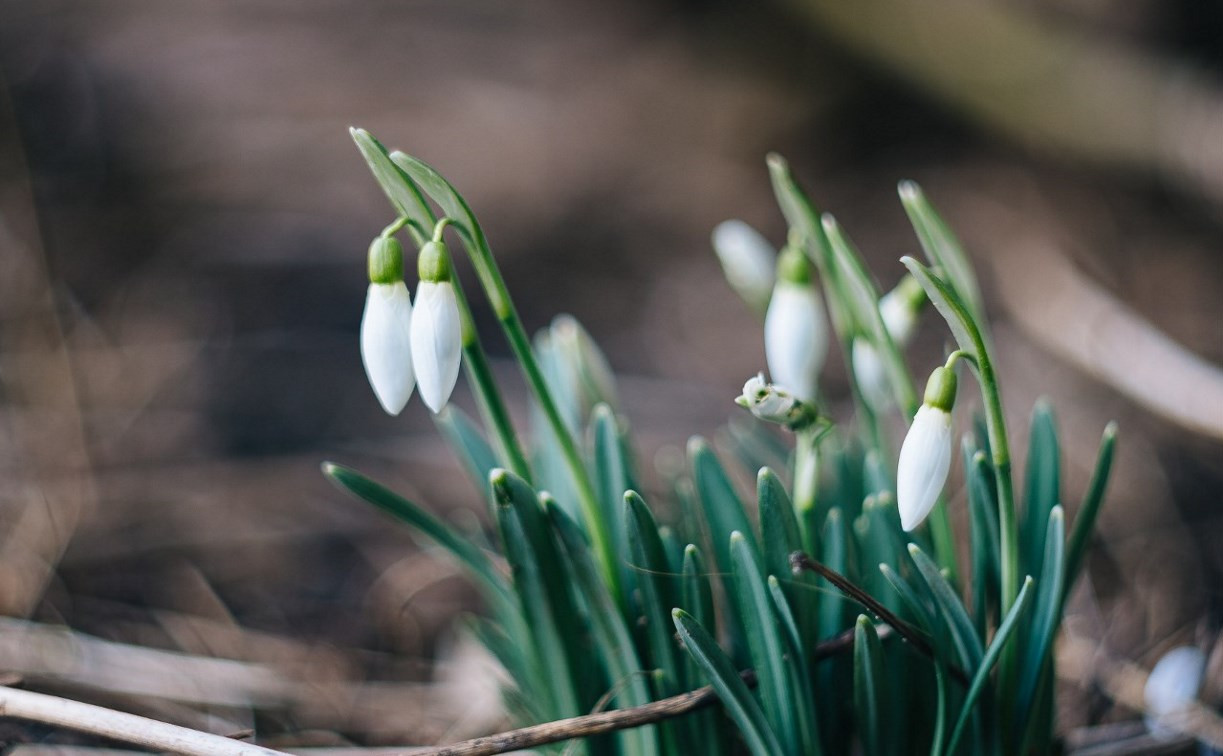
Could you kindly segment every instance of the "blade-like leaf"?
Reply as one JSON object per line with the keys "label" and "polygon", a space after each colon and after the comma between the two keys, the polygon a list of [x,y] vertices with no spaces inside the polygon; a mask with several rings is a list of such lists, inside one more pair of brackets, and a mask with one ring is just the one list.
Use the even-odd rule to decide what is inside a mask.
{"label": "blade-like leaf", "polygon": [[1035,593],[1032,576],[1026,577],[1015,602],[1000,625],[971,681],[946,750],[946,754],[954,754],[963,730],[970,720],[973,708],[978,698],[984,690],[991,671],[998,660],[1004,647],[1013,634],[1027,610]]}
{"label": "blade-like leaf", "polygon": [[978,285],[970,263],[961,245],[948,225],[929,202],[918,185],[911,181],[902,181],[898,188],[899,195],[928,260],[934,265],[943,270],[960,296],[970,307],[971,311],[978,320],[983,319],[984,310]]}
{"label": "blade-like leaf", "polygon": [[429,538],[458,558],[493,596],[503,599],[508,596],[505,581],[497,574],[487,556],[476,546],[434,516],[417,505],[352,469],[325,461],[322,466],[322,472],[327,478],[340,487],[402,521]]}
{"label": "blade-like leaf", "polygon": [[1103,434],[1097,460],[1089,486],[1076,517],[1071,537],[1067,547],[1066,568],[1066,583],[1062,593],[1068,594],[1079,572],[1087,543],[1096,521],[1110,474],[1117,434],[1117,427],[1115,423],[1109,423]]}
{"label": "blade-like leaf", "polygon": [[745,627],[747,643],[759,683],[759,690],[765,713],[779,739],[788,752],[797,752],[799,745],[799,733],[793,704],[795,693],[791,688],[782,633],[756,554],[748,544],[743,534],[736,531],[730,535],[730,549],[735,589],[732,596]]}
{"label": "blade-like leaf", "polygon": [[365,129],[351,128],[350,133],[376,180],[398,213],[411,219],[419,238],[428,238],[437,220],[417,186],[406,173],[392,162],[385,147]]}
{"label": "blade-like leaf", "polygon": [[[632,636],[615,602],[602,581],[592,557],[591,548],[579,526],[558,506],[548,505],[547,514],[558,535],[575,583],[589,606],[593,633],[608,669],[613,687],[616,691],[616,701],[623,707],[638,706],[649,702],[652,698],[645,672],[637,655]],[[654,726],[621,730],[619,737],[626,753],[659,754],[658,735]]]}
{"label": "blade-like leaf", "polygon": [[1035,405],[1032,418],[1026,472],[1025,506],[1021,526],[1021,537],[1024,548],[1024,569],[1031,574],[1036,575],[1044,552],[1044,538],[1049,513],[1054,506],[1060,503],[1060,471],[1058,438],[1052,411],[1047,401],[1041,400]]}
{"label": "blade-like leaf", "polygon": [[909,551],[921,575],[929,589],[935,605],[938,609],[950,634],[957,653],[959,664],[962,669],[976,669],[980,663],[983,652],[981,641],[962,603],[952,587],[946,580],[932,560],[914,544],[910,544]]}
{"label": "blade-like leaf", "polygon": [[449,404],[439,413],[433,416],[435,424],[455,455],[460,461],[471,479],[481,493],[485,492],[490,472],[499,465],[495,454],[483,435],[469,416],[456,406]]}
{"label": "blade-like leaf", "polygon": [[922,286],[931,302],[947,323],[960,349],[971,356],[979,359],[985,350],[983,338],[970,309],[944,280],[936,276],[927,268],[919,262],[910,257],[902,257],[901,261]]}
{"label": "blade-like leaf", "polygon": [[705,674],[727,710],[728,714],[740,729],[749,750],[755,756],[782,756],[785,752],[765,719],[763,712],[727,656],[708,633],[689,615],[681,609],[675,609],[672,614],[676,629],[685,647]]}
{"label": "blade-like leaf", "polygon": [[1061,619],[1061,605],[1065,575],[1064,520],[1062,507],[1056,506],[1050,513],[1047,527],[1045,557],[1039,580],[1033,615],[1020,669],[1017,703],[1017,722],[1026,723],[1033,712],[1032,708],[1046,655],[1050,652],[1055,634]]}
{"label": "blade-like leaf", "polygon": [[881,718],[882,655],[883,651],[873,624],[867,616],[859,615],[855,629],[854,662],[854,698],[857,718],[857,727],[862,743],[863,753],[867,756],[879,756],[888,752],[886,748],[886,735],[887,725]]}
{"label": "blade-like leaf", "polygon": [[650,662],[663,673],[658,682],[659,694],[664,697],[677,693],[681,677],[676,649],[673,643],[667,616],[668,607],[674,607],[675,603],[667,558],[652,513],[636,492],[629,491],[623,497],[627,544],[637,576],[637,580],[650,653]]}

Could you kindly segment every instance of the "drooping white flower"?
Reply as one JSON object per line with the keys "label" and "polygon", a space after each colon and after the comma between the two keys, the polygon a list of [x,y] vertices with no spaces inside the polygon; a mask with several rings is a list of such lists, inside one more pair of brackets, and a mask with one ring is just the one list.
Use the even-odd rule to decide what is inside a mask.
{"label": "drooping white flower", "polygon": [[810,264],[802,252],[794,248],[787,248],[779,259],[778,278],[765,318],[765,345],[766,359],[773,384],[789,391],[801,400],[810,401],[816,398],[819,373],[823,366],[828,347],[827,325],[820,296],[810,279]]}
{"label": "drooping white flower", "polygon": [[1172,649],[1159,659],[1148,678],[1144,690],[1144,701],[1146,709],[1146,724],[1152,736],[1162,740],[1172,739],[1183,730],[1176,725],[1184,723],[1185,712],[1191,702],[1196,698],[1203,679],[1206,665],[1206,656],[1198,649],[1189,645]]}
{"label": "drooping white flower", "polygon": [[888,407],[892,399],[891,387],[886,368],[878,352],[872,344],[861,336],[853,340],[851,351],[853,374],[863,398],[871,409],[876,412],[882,412]]}
{"label": "drooping white flower", "polygon": [[712,232],[712,243],[729,284],[748,304],[760,311],[764,311],[767,306],[774,286],[776,250],[763,236],[748,224],[738,219],[723,221]]}
{"label": "drooping white flower", "polygon": [[783,388],[766,382],[763,373],[749,379],[744,385],[741,395],[734,400],[738,405],[748,410],[759,419],[783,425],[792,430],[800,430],[809,426],[818,419],[818,411],[812,406],[801,401]]}
{"label": "drooping white flower", "polygon": [[360,349],[367,376],[381,406],[389,415],[398,415],[409,400],[415,384],[411,346],[412,306],[409,292],[404,282],[400,280],[393,283],[373,283],[369,285],[360,333]]}
{"label": "drooping white flower", "polygon": [[434,413],[438,413],[447,403],[456,383],[460,366],[462,346],[460,315],[456,294],[451,279],[449,253],[440,239],[425,243],[418,258],[419,283],[411,332],[413,363],[422,399]]}
{"label": "drooping white flower", "polygon": [[926,296],[920,284],[910,274],[902,279],[898,285],[879,300],[879,308],[882,319],[892,340],[897,347],[903,347],[909,342],[916,328],[919,313],[926,300]]}
{"label": "drooping white flower", "polygon": [[911,532],[928,516],[938,499],[948,475],[952,452],[952,421],[951,414],[956,392],[956,378],[953,368],[939,367],[933,371],[927,386],[923,405],[918,409],[901,448],[897,474],[897,504],[903,529]]}

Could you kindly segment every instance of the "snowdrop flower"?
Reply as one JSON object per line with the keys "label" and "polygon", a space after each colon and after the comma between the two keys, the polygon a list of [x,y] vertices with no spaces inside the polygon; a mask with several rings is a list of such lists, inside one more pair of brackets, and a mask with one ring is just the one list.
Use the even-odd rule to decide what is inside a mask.
{"label": "snowdrop flower", "polygon": [[450,270],[449,253],[441,240],[427,242],[422,248],[418,260],[419,281],[416,298],[416,309],[411,325],[412,360],[422,399],[432,412],[438,413],[447,403],[457,381],[462,347],[459,309]]}
{"label": "snowdrop flower", "polygon": [[799,399],[809,401],[815,399],[819,372],[823,365],[828,346],[827,327],[820,297],[811,280],[811,263],[797,247],[787,246],[778,259],[778,278],[765,318],[765,344],[766,358],[773,383],[795,395]]}
{"label": "snowdrop flower", "polygon": [[749,379],[744,385],[740,396],[735,399],[736,404],[748,410],[759,419],[783,425],[794,431],[802,430],[812,424],[818,417],[818,411],[809,404],[802,402],[783,388],[767,383],[762,373]]}
{"label": "snowdrop flower", "polygon": [[410,340],[412,309],[410,294],[403,280],[402,250],[398,241],[390,237],[379,237],[371,243],[369,251],[369,286],[360,332],[360,349],[367,377],[381,406],[389,415],[398,415],[409,399],[415,385]]}
{"label": "snowdrop flower", "polygon": [[767,308],[774,285],[776,250],[760,233],[742,220],[733,219],[722,222],[712,232],[712,244],[722,266],[727,281],[739,296],[760,313]]}
{"label": "snowdrop flower", "polygon": [[868,406],[876,412],[881,412],[887,408],[892,398],[891,386],[885,366],[877,350],[868,340],[862,337],[857,337],[852,341],[851,358],[854,378],[861,393]]}
{"label": "snowdrop flower", "polygon": [[885,325],[892,340],[897,347],[902,347],[907,344],[916,328],[918,314],[925,300],[925,294],[919,283],[910,275],[906,275],[894,289],[882,297],[879,302],[879,310]]}
{"label": "snowdrop flower", "polygon": [[1146,709],[1146,725],[1152,736],[1162,740],[1172,739],[1181,731],[1176,726],[1179,716],[1184,716],[1185,709],[1196,698],[1203,679],[1206,662],[1205,655],[1196,647],[1185,646],[1172,649],[1160,658],[1149,676],[1144,689],[1144,701]]}
{"label": "snowdrop flower", "polygon": [[900,451],[897,478],[897,503],[903,529],[911,532],[926,518],[934,506],[947,478],[952,453],[951,412],[956,392],[956,377],[953,368],[938,367],[932,373],[928,382],[923,405],[918,410]]}

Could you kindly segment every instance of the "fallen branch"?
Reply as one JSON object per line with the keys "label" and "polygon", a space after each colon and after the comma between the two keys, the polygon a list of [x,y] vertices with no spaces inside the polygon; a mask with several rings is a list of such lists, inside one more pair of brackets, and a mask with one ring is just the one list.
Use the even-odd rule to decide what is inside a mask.
{"label": "fallen branch", "polygon": [[282,752],[130,714],[54,696],[10,688],[0,688],[0,717],[9,717],[61,727],[144,747],[189,756],[263,756],[283,754]]}

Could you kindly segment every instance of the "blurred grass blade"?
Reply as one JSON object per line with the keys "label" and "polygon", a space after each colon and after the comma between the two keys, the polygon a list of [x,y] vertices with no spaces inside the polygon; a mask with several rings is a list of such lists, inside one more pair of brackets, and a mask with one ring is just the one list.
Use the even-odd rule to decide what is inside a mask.
{"label": "blurred grass blade", "polygon": [[417,242],[428,238],[434,228],[435,218],[419,188],[404,171],[391,160],[385,147],[366,130],[352,127],[350,133],[376,180],[398,213],[410,219],[418,235]]}
{"label": "blurred grass blade", "polygon": [[[594,636],[607,668],[613,688],[617,690],[615,699],[621,708],[643,705],[652,700],[646,674],[637,654],[631,633],[600,575],[591,555],[591,548],[578,524],[551,501],[546,507],[546,513],[558,536],[575,583],[590,609],[589,615]],[[656,726],[648,726],[619,731],[618,736],[626,753],[650,756],[660,753]]]}
{"label": "blurred grass blade", "polygon": [[1019,675],[1016,720],[1021,726],[1020,732],[1025,732],[1033,711],[1033,707],[1046,655],[1050,652],[1061,616],[1061,606],[1065,574],[1064,519],[1062,507],[1056,506],[1050,513],[1047,529],[1045,557],[1039,578],[1037,594],[1029,634],[1026,642]]}
{"label": "blurred grass blade", "polygon": [[876,631],[870,619],[865,615],[859,615],[855,626],[854,663],[854,697],[857,719],[856,724],[865,756],[882,756],[889,753],[886,742],[890,729],[881,719],[880,703],[882,678],[882,648]]}
{"label": "blurred grass blade", "polygon": [[980,665],[983,652],[980,639],[960,599],[931,559],[914,544],[910,544],[909,551],[921,575],[929,589],[935,605],[942,616],[959,658],[959,666],[964,670],[975,669]]}
{"label": "blurred grass blade", "polygon": [[971,681],[962,704],[961,711],[953,728],[946,752],[949,756],[953,756],[964,729],[970,720],[973,708],[978,698],[985,689],[991,671],[998,660],[1004,647],[1015,631],[1030,604],[1035,593],[1033,577],[1027,575],[1017,597],[1016,601],[999,626],[984,656]]}
{"label": "blurred grass blade", "polygon": [[675,606],[668,561],[652,514],[642,498],[632,490],[623,495],[627,545],[637,577],[641,606],[650,653],[650,663],[664,674],[658,680],[658,695],[664,697],[678,693],[680,676],[677,652],[667,618],[667,611]]}
{"label": "blurred grass blade", "polygon": [[[624,457],[619,431],[614,413],[608,404],[599,403],[592,412],[589,434],[591,451],[593,479],[600,502],[604,509],[604,520],[608,525],[614,549],[622,554],[625,547],[624,504],[624,495],[632,486],[629,470]],[[622,571],[622,583],[627,594],[635,584],[635,578],[626,566]]]}
{"label": "blurred grass blade", "polygon": [[989,463],[983,451],[976,450],[966,436],[961,444],[967,479],[966,483],[970,524],[973,567],[973,607],[978,633],[984,638],[990,607],[998,604],[997,588],[1000,565],[998,550],[999,542],[995,489]]}
{"label": "blurred grass blade", "polygon": [[960,243],[948,225],[930,203],[917,183],[903,180],[898,187],[900,198],[925,254],[930,263],[942,269],[956,291],[969,307],[973,316],[981,322],[985,314],[979,287],[971,265]]}
{"label": "blurred grass blade", "polygon": [[[829,569],[842,574],[847,574],[851,535],[840,508],[835,507],[829,510],[823,529],[823,540],[821,552],[821,560]],[[822,577],[817,581],[821,589],[818,610],[818,639],[822,641],[837,636],[845,627],[845,614],[848,603],[841,595],[839,590]]]}
{"label": "blurred grass blade", "polygon": [[769,726],[759,705],[729,659],[710,635],[683,610],[675,609],[672,615],[677,632],[685,647],[705,674],[727,710],[728,714],[738,727],[751,753],[755,756],[781,756],[785,754],[776,736]]}
{"label": "blurred grass blade", "polygon": [[349,468],[325,461],[322,466],[322,473],[335,484],[405,523],[426,536],[451,553],[474,574],[493,597],[504,599],[508,597],[506,582],[497,574],[485,553],[449,526],[414,503],[402,497],[378,483]]}
{"label": "blurred grass blade", "polygon": [[901,410],[909,417],[917,411],[918,398],[910,375],[899,350],[892,340],[878,306],[879,292],[858,251],[831,215],[826,213],[822,216],[822,226],[829,244],[832,259],[837,269],[837,282],[857,328],[868,335],[870,342],[883,362],[891,389]]}
{"label": "blurred grass blade", "polygon": [[1034,408],[1032,416],[1026,472],[1025,503],[1021,528],[1024,562],[1023,568],[1027,573],[1036,575],[1043,559],[1045,534],[1049,513],[1054,506],[1060,503],[1060,471],[1058,438],[1052,411],[1047,401],[1039,400]]}
{"label": "blurred grass blade", "polygon": [[449,404],[439,413],[433,416],[435,424],[475,485],[482,495],[486,495],[489,477],[492,470],[500,465],[494,452],[476,425],[467,414],[453,404]]}
{"label": "blurred grass blade", "polygon": [[790,753],[798,753],[800,737],[793,702],[797,696],[791,688],[782,631],[755,552],[748,544],[745,536],[737,531],[730,535],[730,548],[734,586],[731,597],[746,629],[746,640],[759,683],[759,691],[766,716],[786,751]]}
{"label": "blurred grass blade", "polygon": [[788,575],[790,571],[789,554],[802,548],[799,526],[792,503],[779,477],[768,467],[760,469],[757,475],[757,494],[764,565],[768,573],[776,575]]}
{"label": "blurred grass blade", "polygon": [[1115,423],[1109,423],[1103,434],[1096,462],[1088,488],[1076,517],[1067,550],[1066,565],[1066,580],[1063,590],[1063,602],[1070,591],[1081,567],[1086,547],[1096,521],[1110,475],[1117,437],[1117,427]]}
{"label": "blurred grass blade", "polygon": [[790,688],[796,697],[793,701],[799,730],[799,753],[816,755],[821,752],[817,723],[816,703],[801,633],[780,582],[774,574],[767,577],[767,587],[786,642],[788,662],[786,666]]}
{"label": "blurred grass blade", "polygon": [[538,667],[533,677],[535,682],[525,694],[539,697],[550,719],[572,717],[585,713],[577,688],[560,630],[557,625],[543,576],[541,566],[532,549],[518,510],[508,500],[498,500],[497,510],[499,523],[505,547],[505,555],[511,567],[517,592],[534,641],[533,646]]}

